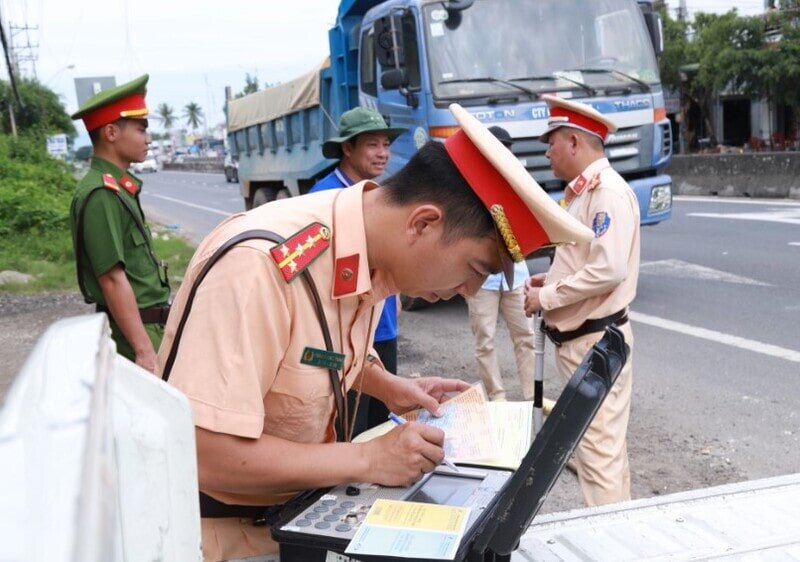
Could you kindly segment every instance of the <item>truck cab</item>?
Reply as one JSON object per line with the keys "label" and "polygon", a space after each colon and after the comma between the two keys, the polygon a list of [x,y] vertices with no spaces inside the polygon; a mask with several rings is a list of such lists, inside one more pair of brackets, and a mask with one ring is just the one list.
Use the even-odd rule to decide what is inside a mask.
{"label": "truck cab", "polygon": [[360,105],[377,109],[391,126],[409,129],[393,143],[387,176],[401,168],[421,145],[430,140],[443,141],[458,130],[447,106],[458,102],[485,124],[503,126],[515,140],[513,152],[542,187],[557,200],[563,198],[564,182],[554,177],[545,154],[547,147],[537,139],[547,126],[548,110],[540,95],[550,92],[586,103],[611,116],[621,129],[607,140],[607,155],[613,166],[632,186],[640,204],[641,224],[654,224],[670,217],[672,197],[671,178],[662,172],[671,157],[672,140],[656,58],[662,47],[661,21],[650,0],[606,0],[602,3],[579,0],[386,0],[342,0],[334,27],[329,30],[330,57],[312,71],[289,82],[228,102],[229,147],[238,159],[241,190],[247,209],[280,197],[303,194],[337,164],[321,155],[321,143],[336,134],[339,117],[346,111]]}
{"label": "truck cab", "polygon": [[515,139],[513,152],[538,182],[557,199],[562,198],[565,183],[554,177],[545,154],[548,146],[537,139],[547,127],[548,109],[539,97],[546,92],[588,103],[603,114],[610,114],[620,129],[607,140],[607,155],[614,168],[627,179],[638,196],[643,225],[667,219],[671,211],[671,179],[662,173],[670,158],[672,141],[655,57],[661,42],[660,21],[646,1],[640,7],[632,0],[612,0],[601,3],[572,0],[517,2],[510,0],[441,2],[412,0],[390,0],[368,10],[359,27],[358,104],[379,110],[391,125],[411,130],[394,143],[387,175],[399,169],[421,145],[430,139],[443,141],[457,130],[447,107],[456,101],[488,126],[500,125]]}

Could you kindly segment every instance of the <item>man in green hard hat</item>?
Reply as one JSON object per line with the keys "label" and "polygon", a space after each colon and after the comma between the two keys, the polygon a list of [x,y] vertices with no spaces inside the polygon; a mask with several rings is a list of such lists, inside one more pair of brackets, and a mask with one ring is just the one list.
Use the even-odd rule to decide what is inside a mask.
{"label": "man in green hard hat", "polygon": [[151,138],[148,132],[148,111],[145,98],[148,75],[143,75],[135,80],[101,92],[89,99],[71,118],[83,120],[93,144],[94,153],[88,173],[79,183],[72,201],[70,219],[77,269],[78,283],[86,302],[96,304],[97,310],[108,314],[118,353],[151,372],[155,372],[156,358],[169,310],[170,291],[165,265],[157,260],[152,245],[152,240],[139,199],[142,181],[127,170],[129,166],[146,158]]}

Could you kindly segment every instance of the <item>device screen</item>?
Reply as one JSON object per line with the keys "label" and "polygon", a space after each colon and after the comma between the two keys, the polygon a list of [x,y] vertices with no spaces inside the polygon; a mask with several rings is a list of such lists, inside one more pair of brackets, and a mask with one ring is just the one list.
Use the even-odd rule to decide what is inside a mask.
{"label": "device screen", "polygon": [[435,473],[414,493],[406,499],[408,501],[441,505],[462,506],[473,492],[482,482],[482,478],[470,478],[444,475]]}

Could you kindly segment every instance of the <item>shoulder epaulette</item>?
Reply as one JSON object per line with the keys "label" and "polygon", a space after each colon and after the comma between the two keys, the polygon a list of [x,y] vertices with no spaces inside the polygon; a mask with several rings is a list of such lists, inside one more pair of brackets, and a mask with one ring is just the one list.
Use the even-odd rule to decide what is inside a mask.
{"label": "shoulder epaulette", "polygon": [[289,283],[296,278],[330,247],[331,230],[321,223],[315,222],[289,237],[282,243],[271,248],[270,253],[286,282]]}
{"label": "shoulder epaulette", "polygon": [[601,175],[602,174],[598,173],[591,178],[587,184],[586,189],[586,191],[591,191],[600,185],[601,181]]}
{"label": "shoulder epaulette", "polygon": [[102,178],[103,180],[103,186],[108,189],[117,192],[120,190],[119,186],[116,181],[112,174],[103,174]]}

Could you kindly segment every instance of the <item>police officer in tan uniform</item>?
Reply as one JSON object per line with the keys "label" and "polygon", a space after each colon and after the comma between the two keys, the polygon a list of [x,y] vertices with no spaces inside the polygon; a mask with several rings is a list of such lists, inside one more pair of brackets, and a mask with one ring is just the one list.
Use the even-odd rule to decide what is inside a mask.
{"label": "police officer in tan uniform", "polygon": [[[378,398],[399,414],[422,406],[435,414],[446,393],[468,388],[462,381],[434,377],[414,379],[388,374],[373,349],[374,328],[386,295],[399,292],[433,301],[476,292],[490,272],[513,271],[513,264],[544,244],[591,240],[591,231],[563,211],[545,194],[511,153],[459,105],[451,108],[463,129],[443,143],[429,142],[383,185],[365,180],[345,190],[331,190],[273,202],[227,219],[202,242],[190,264],[171,313],[159,357],[159,372],[190,399],[196,426],[204,559],[217,561],[277,553],[267,528],[253,524],[265,512],[272,513],[298,491],[350,482],[371,482],[392,486],[412,484],[444,459],[444,434],[437,428],[413,422],[400,426],[367,443],[350,443],[351,421],[343,397],[350,388]],[[255,229],[274,240],[250,239],[230,245]]]}
{"label": "police officer in tan uniform", "polygon": [[626,444],[626,436],[630,407],[632,378],[633,336],[628,318],[628,307],[635,297],[640,257],[639,208],[635,194],[622,177],[612,169],[604,154],[604,142],[609,132],[617,131],[614,123],[588,105],[546,95],[550,115],[548,127],[541,140],[549,144],[547,155],[556,176],[569,182],[565,194],[565,202],[568,213],[593,230],[594,236],[590,243],[560,246],[556,251],[554,261],[548,273],[531,277],[526,284],[526,313],[531,314],[542,309],[546,333],[555,344],[557,370],[565,381],[569,379],[588,351],[602,337],[604,328],[613,324],[620,328],[630,349],[629,358],[615,384],[576,450],[576,468],[585,501],[590,506],[630,500],[630,475]]}

